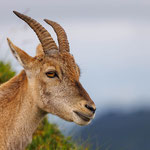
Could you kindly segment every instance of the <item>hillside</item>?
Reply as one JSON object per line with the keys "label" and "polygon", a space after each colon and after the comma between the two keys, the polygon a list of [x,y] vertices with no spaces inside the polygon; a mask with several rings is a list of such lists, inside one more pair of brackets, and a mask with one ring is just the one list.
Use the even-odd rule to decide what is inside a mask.
{"label": "hillside", "polygon": [[119,112],[110,112],[101,117],[99,117],[90,125],[84,128],[80,128],[74,137],[74,138],[78,138],[80,137],[83,141],[87,140],[90,143],[92,143],[93,150],[95,150],[99,145],[100,150],[149,150],[150,148],[150,111],[148,110],[142,110],[135,112],[126,114]]}

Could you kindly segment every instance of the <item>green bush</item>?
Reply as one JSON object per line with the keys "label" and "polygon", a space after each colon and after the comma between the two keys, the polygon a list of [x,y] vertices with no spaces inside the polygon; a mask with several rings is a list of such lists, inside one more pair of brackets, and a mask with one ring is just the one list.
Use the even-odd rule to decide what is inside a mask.
{"label": "green bush", "polygon": [[[88,150],[88,148],[83,148],[82,146],[78,146],[74,143],[71,141],[71,137],[65,137],[58,128],[57,125],[49,123],[47,118],[44,118],[42,122],[41,122],[39,126],[33,135],[33,139],[31,144],[29,145],[28,146],[26,150]],[[0,84],[5,82],[11,78],[15,75],[15,71],[13,71],[10,64],[8,63],[3,63],[1,60],[0,63]]]}
{"label": "green bush", "polygon": [[71,141],[71,137],[65,137],[60,131],[57,126],[57,125],[49,123],[47,118],[43,118],[45,119],[40,124],[38,128],[34,134],[33,137],[32,142],[27,148],[27,150],[76,150],[81,148],[77,148],[75,144]]}
{"label": "green bush", "polygon": [[9,63],[5,63],[1,61],[0,62],[0,84],[1,84],[7,81],[15,75],[15,70],[14,72],[11,68],[11,65]]}

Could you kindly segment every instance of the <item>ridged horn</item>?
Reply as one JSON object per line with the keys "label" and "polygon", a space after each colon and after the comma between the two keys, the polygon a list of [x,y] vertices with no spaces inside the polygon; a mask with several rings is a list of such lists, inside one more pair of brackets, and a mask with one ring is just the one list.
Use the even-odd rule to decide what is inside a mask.
{"label": "ridged horn", "polygon": [[45,22],[52,26],[57,35],[57,37],[59,45],[59,50],[62,51],[68,51],[69,52],[70,51],[69,44],[68,42],[66,33],[64,29],[57,23],[47,19],[44,19]]}
{"label": "ridged horn", "polygon": [[27,23],[34,31],[38,37],[42,45],[44,53],[47,54],[49,50],[56,49],[54,50],[58,50],[58,48],[55,42],[52,38],[48,31],[39,23],[35,20],[27,16],[16,11],[13,11],[15,15],[16,15]]}

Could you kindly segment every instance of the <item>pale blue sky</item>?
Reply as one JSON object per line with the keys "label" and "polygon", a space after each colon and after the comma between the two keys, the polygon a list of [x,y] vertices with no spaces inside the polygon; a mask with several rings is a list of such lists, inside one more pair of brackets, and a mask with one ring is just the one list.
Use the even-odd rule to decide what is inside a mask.
{"label": "pale blue sky", "polygon": [[35,48],[39,42],[33,31],[21,20],[16,17],[12,12],[13,9],[22,12],[24,12],[28,15],[34,18],[47,28],[51,32],[56,40],[56,37],[50,26],[46,25],[42,19],[47,18],[58,22],[64,27],[68,35],[71,48],[71,52],[75,57],[77,62],[80,66],[82,72],[81,81],[89,93],[92,98],[96,103],[99,109],[103,109],[111,107],[132,107],[149,103],[150,97],[150,20],[150,0],[68,0],[27,0],[23,1],[17,0],[9,1],[11,0],[0,0],[0,17],[1,21],[0,26],[0,47],[1,52],[0,59],[9,60],[18,72],[21,68],[12,56],[10,51],[6,42],[6,37],[8,37],[17,45],[33,56],[35,53]]}

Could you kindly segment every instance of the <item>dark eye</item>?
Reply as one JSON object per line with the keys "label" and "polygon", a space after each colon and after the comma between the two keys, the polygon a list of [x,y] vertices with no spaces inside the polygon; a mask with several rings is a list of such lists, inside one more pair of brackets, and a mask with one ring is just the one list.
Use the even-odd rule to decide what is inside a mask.
{"label": "dark eye", "polygon": [[53,71],[48,72],[46,73],[47,77],[52,78],[57,77],[57,73]]}

